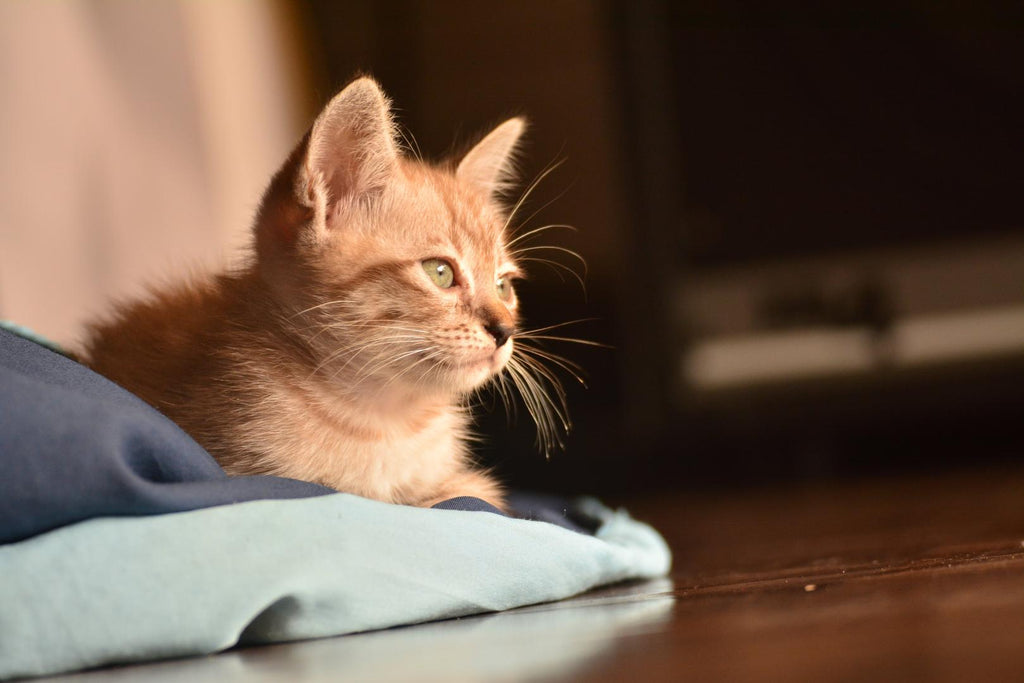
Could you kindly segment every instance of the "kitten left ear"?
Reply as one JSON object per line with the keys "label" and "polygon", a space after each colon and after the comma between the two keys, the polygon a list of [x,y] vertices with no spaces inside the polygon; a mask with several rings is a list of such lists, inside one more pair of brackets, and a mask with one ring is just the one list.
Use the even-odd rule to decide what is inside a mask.
{"label": "kitten left ear", "polygon": [[465,155],[457,167],[455,175],[459,181],[475,187],[492,197],[505,191],[515,178],[514,162],[515,158],[515,148],[525,129],[526,123],[523,118],[517,117],[508,120],[499,125]]}
{"label": "kitten left ear", "polygon": [[365,76],[354,81],[332,99],[317,118],[309,134],[308,145],[297,188],[301,201],[308,202],[317,214],[329,219],[338,203],[380,192],[395,172],[399,155],[389,101],[375,81]]}
{"label": "kitten left ear", "polygon": [[320,114],[307,134],[272,180],[262,200],[255,227],[258,253],[261,259],[270,260],[295,244],[302,230],[311,230],[315,235],[330,228],[345,205],[382,191],[397,171],[399,155],[389,101],[375,81],[365,77],[354,81],[332,99]]}

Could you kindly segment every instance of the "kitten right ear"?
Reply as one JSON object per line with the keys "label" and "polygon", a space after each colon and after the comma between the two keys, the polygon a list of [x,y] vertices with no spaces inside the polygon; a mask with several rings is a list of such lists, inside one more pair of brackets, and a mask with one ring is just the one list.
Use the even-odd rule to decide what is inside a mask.
{"label": "kitten right ear", "polygon": [[295,189],[300,202],[313,209],[316,218],[322,218],[327,225],[340,204],[381,191],[397,168],[398,152],[389,101],[374,80],[365,76],[353,82],[332,99],[317,118],[309,134],[305,158],[299,170]]}
{"label": "kitten right ear", "polygon": [[524,131],[526,124],[523,118],[517,117],[508,120],[496,127],[465,155],[458,165],[456,171],[457,179],[482,191],[489,196],[496,196],[508,189],[514,177],[514,161],[515,149]]}

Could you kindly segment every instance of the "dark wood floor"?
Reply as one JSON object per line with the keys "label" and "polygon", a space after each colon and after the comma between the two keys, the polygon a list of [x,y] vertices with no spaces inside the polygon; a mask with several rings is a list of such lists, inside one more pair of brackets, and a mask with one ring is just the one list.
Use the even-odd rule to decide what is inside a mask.
{"label": "dark wood floor", "polygon": [[174,681],[426,680],[451,681],[550,680],[639,681],[677,680],[896,681],[1024,681],[1024,473],[1024,469],[756,492],[640,500],[630,503],[634,515],[651,522],[663,532],[675,552],[676,564],[670,579],[610,587],[570,600],[510,612],[333,639],[233,651],[214,657],[108,670],[59,679],[69,681],[121,680]]}

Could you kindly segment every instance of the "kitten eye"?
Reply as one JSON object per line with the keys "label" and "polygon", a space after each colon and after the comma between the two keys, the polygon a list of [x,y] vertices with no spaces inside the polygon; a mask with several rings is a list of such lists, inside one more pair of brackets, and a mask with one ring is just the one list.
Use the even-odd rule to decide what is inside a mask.
{"label": "kitten eye", "polygon": [[441,289],[447,289],[453,286],[454,282],[454,269],[450,263],[441,259],[427,259],[422,262],[422,267],[433,283]]}
{"label": "kitten eye", "polygon": [[512,295],[512,281],[507,277],[498,277],[496,284],[496,289],[499,299],[506,302],[510,300]]}

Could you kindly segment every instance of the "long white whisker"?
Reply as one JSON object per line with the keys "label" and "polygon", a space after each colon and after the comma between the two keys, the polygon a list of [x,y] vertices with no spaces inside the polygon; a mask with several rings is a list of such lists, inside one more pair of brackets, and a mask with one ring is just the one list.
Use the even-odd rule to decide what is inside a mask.
{"label": "long white whisker", "polygon": [[[559,435],[559,431],[553,423],[553,419],[557,418],[566,434],[572,428],[568,418],[564,392],[557,378],[549,371],[535,361],[524,357],[513,356],[507,365],[509,375],[519,392],[538,429],[538,441],[544,450],[546,457],[550,457],[550,452],[555,445],[564,448],[564,443]],[[540,374],[556,393],[557,402],[543,389],[539,381],[533,377],[531,370]]]}
{"label": "long white whisker", "polygon": [[519,248],[510,252],[514,257],[529,252],[541,250],[552,250],[567,254],[578,260],[582,265],[584,269],[584,277],[588,273],[586,261],[578,252],[564,247],[549,245],[538,245]]}
{"label": "long white whisker", "polygon": [[[336,349],[325,357],[314,369],[310,376],[314,375],[326,366],[332,363],[341,357],[353,351],[358,351],[338,370],[343,370],[360,351],[377,346],[385,346],[391,344],[404,344],[411,341],[419,341],[423,338],[418,335],[397,335],[374,340],[357,342]],[[337,371],[334,376],[338,375]]]}
{"label": "long white whisker", "polygon": [[545,332],[570,325],[588,322],[594,322],[601,319],[594,317],[588,318],[576,319],[539,328],[535,328],[521,331],[516,333],[514,336],[518,337],[540,332]]}
{"label": "long white whisker", "polygon": [[527,225],[538,215],[551,205],[565,196],[569,188],[567,187],[560,191],[553,197],[547,201],[530,214],[526,219],[520,222],[521,225]]}
{"label": "long white whisker", "polygon": [[599,342],[558,336],[544,335],[538,335],[530,333],[517,333],[514,337],[520,337],[532,340],[551,340],[597,347],[602,348],[613,348],[612,346]]}
{"label": "long white whisker", "polygon": [[559,269],[569,272],[580,284],[586,298],[586,283],[582,276],[569,266],[553,260],[536,257],[517,257],[516,260],[521,263],[532,262],[540,263],[552,268],[561,281],[566,282]]}
{"label": "long white whisker", "polygon": [[509,248],[533,235],[552,229],[567,229],[575,232],[579,231],[574,226],[566,224],[550,224],[535,228],[517,235],[506,243],[506,248]]}
{"label": "long white whisker", "polygon": [[510,211],[507,219],[502,229],[502,233],[505,233],[518,211],[530,195],[536,188],[543,179],[564,163],[564,159],[554,163],[540,173],[530,185],[526,189]]}
{"label": "long white whisker", "polygon": [[369,366],[372,360],[364,364],[356,373],[357,376],[374,376],[381,370],[402,360],[408,357],[424,353],[431,350],[430,346],[421,348],[417,348],[405,351],[395,356],[389,356],[382,361],[378,359],[378,363],[369,368]]}
{"label": "long white whisker", "polygon": [[534,347],[530,347],[524,344],[516,346],[521,352],[527,355],[535,355],[543,359],[553,363],[564,370],[585,387],[588,386],[582,376],[583,370],[579,365],[565,358]]}
{"label": "long white whisker", "polygon": [[[422,363],[431,361],[442,356],[441,352],[435,349],[390,378],[382,385],[378,391],[379,393],[398,380],[408,374],[414,369]],[[404,354],[394,359],[395,363],[410,354]],[[417,386],[423,378],[422,377],[417,382]]]}

